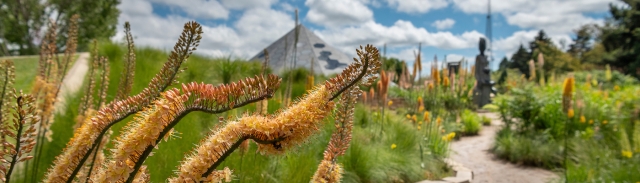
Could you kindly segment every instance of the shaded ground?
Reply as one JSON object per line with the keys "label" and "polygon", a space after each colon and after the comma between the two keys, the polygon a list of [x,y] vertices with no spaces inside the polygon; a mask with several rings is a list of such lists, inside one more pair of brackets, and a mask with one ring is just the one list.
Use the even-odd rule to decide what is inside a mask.
{"label": "shaded ground", "polygon": [[543,183],[559,178],[555,173],[541,168],[527,167],[517,165],[495,158],[493,154],[489,151],[494,142],[496,133],[501,127],[502,123],[499,119],[498,115],[494,113],[481,113],[480,115],[486,116],[492,119],[492,126],[484,126],[478,136],[468,137],[462,137],[462,139],[451,144],[451,153],[450,158],[470,169],[474,172],[474,178],[472,182],[477,183]]}

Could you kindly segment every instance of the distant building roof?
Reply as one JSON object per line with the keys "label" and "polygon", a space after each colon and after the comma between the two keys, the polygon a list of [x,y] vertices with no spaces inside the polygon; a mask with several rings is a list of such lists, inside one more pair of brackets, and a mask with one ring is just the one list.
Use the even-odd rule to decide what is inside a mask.
{"label": "distant building roof", "polygon": [[[313,58],[313,72],[317,74],[322,74],[327,75],[339,73],[354,61],[349,57],[337,49],[327,44],[321,39],[303,25],[299,25],[299,32],[297,48],[295,68],[305,68],[310,69]],[[277,40],[266,48],[269,54],[269,65],[274,72],[275,73],[282,73],[285,69],[285,64],[289,68],[294,56],[293,49],[295,38],[295,28]],[[254,61],[264,61],[264,52],[261,51],[249,60]]]}

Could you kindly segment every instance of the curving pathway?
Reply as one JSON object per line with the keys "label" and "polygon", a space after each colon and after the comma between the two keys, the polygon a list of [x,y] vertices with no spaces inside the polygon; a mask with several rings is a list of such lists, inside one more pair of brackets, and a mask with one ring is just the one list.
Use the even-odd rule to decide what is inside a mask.
{"label": "curving pathway", "polygon": [[86,52],[82,53],[79,53],[77,59],[67,72],[63,80],[58,97],[54,108],[56,113],[59,113],[65,111],[66,104],[65,103],[65,97],[74,93],[78,91],[82,85],[89,68],[88,61],[90,54]]}
{"label": "curving pathway", "polygon": [[492,126],[483,126],[479,135],[470,137],[462,137],[462,139],[451,144],[451,151],[450,159],[463,165],[467,168],[473,171],[473,183],[541,183],[553,181],[559,177],[554,172],[540,168],[528,167],[524,167],[494,158],[493,154],[489,150],[493,145],[497,131],[501,128],[502,122],[497,114],[493,113],[481,113],[478,115],[483,115],[492,119]]}

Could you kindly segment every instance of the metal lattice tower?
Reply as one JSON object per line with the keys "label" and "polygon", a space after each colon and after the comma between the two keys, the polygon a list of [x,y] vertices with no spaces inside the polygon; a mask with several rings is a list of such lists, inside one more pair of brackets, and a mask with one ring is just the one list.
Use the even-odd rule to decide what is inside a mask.
{"label": "metal lattice tower", "polygon": [[488,61],[491,63],[493,60],[493,51],[492,47],[493,43],[492,36],[492,27],[491,8],[491,0],[488,0],[488,11],[487,16],[486,31],[485,33],[487,37],[488,41],[487,50],[486,50],[488,57]]}

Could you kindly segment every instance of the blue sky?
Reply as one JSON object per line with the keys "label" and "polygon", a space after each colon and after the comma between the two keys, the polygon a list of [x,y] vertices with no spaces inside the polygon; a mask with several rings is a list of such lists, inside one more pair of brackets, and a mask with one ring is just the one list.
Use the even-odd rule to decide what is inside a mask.
{"label": "blue sky", "polygon": [[[328,43],[351,56],[355,54],[354,49],[360,45],[371,44],[380,47],[387,42],[387,54],[413,63],[413,51],[417,49],[418,43],[422,43],[423,60],[430,62],[435,54],[441,61],[447,54],[451,60],[465,57],[471,60],[477,53],[478,38],[485,37],[486,23],[487,1],[483,0],[216,0],[123,0],[119,7],[122,12],[119,18],[119,24],[130,21],[137,45],[151,46],[168,50],[173,46],[183,24],[190,20],[195,20],[204,25],[204,38],[197,53],[212,56],[226,56],[231,55],[243,58],[249,58],[294,27],[294,8],[299,9],[300,21]],[[543,28],[558,46],[561,39],[571,44],[572,31],[584,24],[602,24],[608,15],[608,5],[615,0],[492,0],[494,65],[504,56],[509,57],[517,48],[520,43],[527,44],[539,31]],[[123,35],[121,26],[113,40],[121,40]]]}

